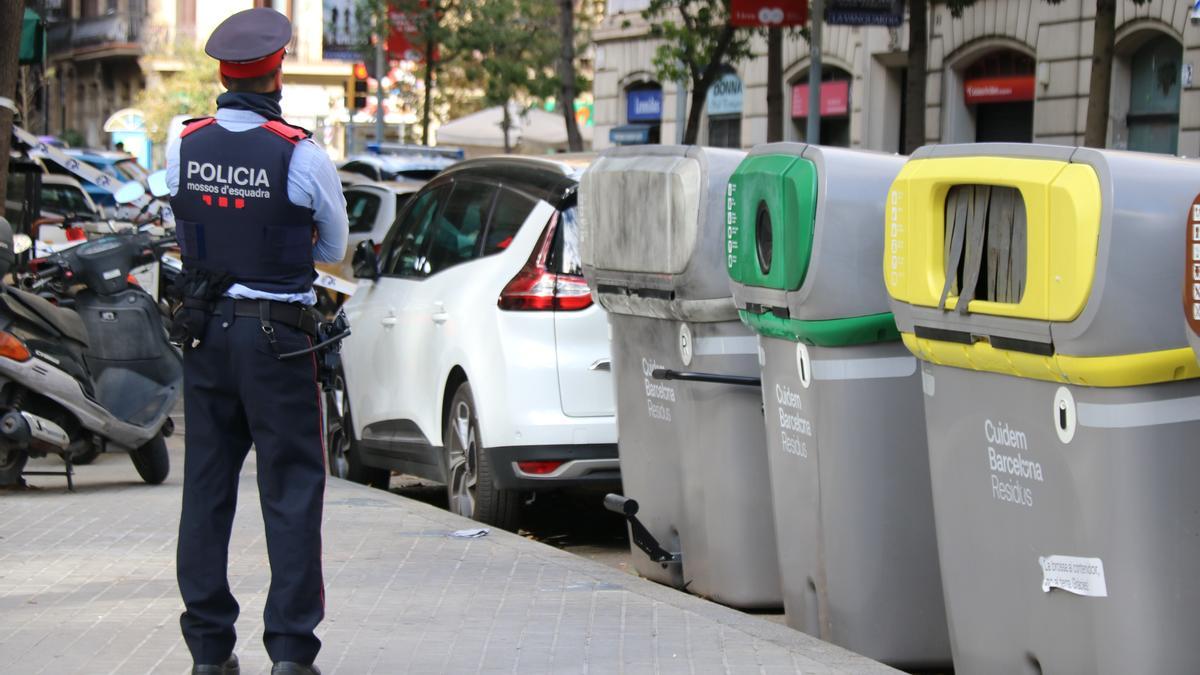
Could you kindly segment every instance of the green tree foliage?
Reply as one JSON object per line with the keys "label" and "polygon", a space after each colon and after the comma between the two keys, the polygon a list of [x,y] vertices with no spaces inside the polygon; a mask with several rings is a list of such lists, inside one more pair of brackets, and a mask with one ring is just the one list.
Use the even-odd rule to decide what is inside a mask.
{"label": "green tree foliage", "polygon": [[212,113],[215,107],[215,99],[223,90],[219,82],[217,61],[208,57],[199,49],[193,46],[180,44],[176,46],[170,58],[177,60],[181,67],[158,84],[151,83],[138,94],[135,106],[143,111],[148,132],[153,142],[160,147],[165,141],[171,119],[177,115],[200,116]]}
{"label": "green tree foliage", "polygon": [[662,40],[653,59],[657,77],[665,81],[689,81],[692,96],[683,142],[691,145],[697,141],[702,116],[709,88],[720,76],[724,70],[752,56],[751,42],[753,30],[733,26],[730,22],[730,0],[652,0],[642,14],[651,24],[651,35]]}
{"label": "green tree foliage", "polygon": [[[1084,142],[1085,146],[1101,148],[1107,146],[1108,130],[1108,120],[1110,112],[1112,74],[1115,45],[1115,25],[1117,0],[1096,0],[1096,15],[1094,23],[1093,51]],[[1150,0],[1131,0],[1138,5],[1146,4]],[[1046,0],[1051,4],[1060,4],[1063,0]]]}
{"label": "green tree foliage", "polygon": [[452,50],[458,54],[464,73],[482,88],[484,103],[489,106],[501,105],[504,110],[503,127],[506,153],[511,151],[510,131],[512,127],[511,110],[513,105],[554,96],[561,84],[556,72],[561,45],[558,28],[559,8],[556,0],[487,0],[461,7],[459,18],[461,22],[448,41]]}

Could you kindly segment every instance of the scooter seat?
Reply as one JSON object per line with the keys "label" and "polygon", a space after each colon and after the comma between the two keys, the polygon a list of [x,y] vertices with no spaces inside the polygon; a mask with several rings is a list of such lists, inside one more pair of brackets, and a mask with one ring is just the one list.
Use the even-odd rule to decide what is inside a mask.
{"label": "scooter seat", "polygon": [[9,312],[26,317],[33,317],[41,320],[66,337],[79,343],[85,347],[89,345],[87,329],[81,317],[75,311],[59,307],[38,295],[9,286],[4,288],[4,292],[0,296],[0,300]]}

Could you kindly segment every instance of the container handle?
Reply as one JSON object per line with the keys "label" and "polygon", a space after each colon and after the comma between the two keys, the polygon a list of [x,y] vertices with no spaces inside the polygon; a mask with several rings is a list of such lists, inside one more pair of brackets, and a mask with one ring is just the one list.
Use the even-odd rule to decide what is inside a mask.
{"label": "container handle", "polygon": [[678,371],[667,369],[654,369],[651,374],[652,378],[658,380],[673,380],[710,383],[732,385],[761,387],[761,378],[757,377],[683,371]]}

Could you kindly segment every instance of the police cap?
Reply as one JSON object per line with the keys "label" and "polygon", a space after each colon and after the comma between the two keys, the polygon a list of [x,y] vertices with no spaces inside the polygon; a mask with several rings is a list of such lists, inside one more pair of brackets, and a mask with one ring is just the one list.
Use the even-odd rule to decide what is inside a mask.
{"label": "police cap", "polygon": [[281,65],[286,47],[292,37],[292,25],[286,16],[270,8],[254,8],[235,13],[224,20],[214,31],[206,43],[205,52],[211,57],[220,61],[220,73],[226,77],[241,78],[258,77],[272,72]]}

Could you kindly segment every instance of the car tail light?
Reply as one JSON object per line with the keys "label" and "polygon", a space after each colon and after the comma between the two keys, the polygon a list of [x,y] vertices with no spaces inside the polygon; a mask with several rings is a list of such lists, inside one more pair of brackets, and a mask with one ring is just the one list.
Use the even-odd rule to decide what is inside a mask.
{"label": "car tail light", "polygon": [[0,332],[0,357],[6,358],[17,361],[28,361],[31,357],[31,353],[23,342],[12,334],[5,332]]}
{"label": "car tail light", "polygon": [[523,473],[533,475],[547,475],[552,473],[565,463],[561,461],[517,461],[518,467]]}
{"label": "car tail light", "polygon": [[580,276],[554,273],[548,269],[547,264],[558,220],[556,216],[547,226],[540,237],[525,265],[504,288],[499,296],[498,307],[503,310],[520,311],[577,311],[591,306],[592,298],[585,280]]}

